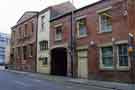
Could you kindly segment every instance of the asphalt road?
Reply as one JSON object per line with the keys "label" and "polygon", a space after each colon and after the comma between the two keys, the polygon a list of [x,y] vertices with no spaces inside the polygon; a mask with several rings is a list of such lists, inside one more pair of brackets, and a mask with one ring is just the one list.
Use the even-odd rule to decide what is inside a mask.
{"label": "asphalt road", "polygon": [[102,88],[91,86],[85,86],[77,84],[63,83],[59,84],[61,83],[57,83],[52,81],[45,80],[42,80],[28,76],[20,74],[17,74],[15,73],[2,70],[0,70],[0,90],[110,90],[108,89]]}

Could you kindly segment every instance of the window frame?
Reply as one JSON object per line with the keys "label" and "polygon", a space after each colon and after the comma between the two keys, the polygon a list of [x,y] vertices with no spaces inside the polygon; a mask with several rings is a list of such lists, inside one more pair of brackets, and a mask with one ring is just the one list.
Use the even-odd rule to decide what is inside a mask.
{"label": "window frame", "polygon": [[44,22],[45,18],[45,15],[44,15],[42,16],[41,17],[41,31],[44,31],[45,27],[45,20]]}
{"label": "window frame", "polygon": [[[117,70],[122,71],[126,71],[130,69],[131,65],[130,59],[129,58],[129,54],[128,57],[128,66],[119,66],[119,58],[118,49],[118,45],[123,45],[127,44],[128,45],[127,41],[118,41],[116,42],[117,56],[117,62],[116,66]],[[99,63],[100,61],[99,66],[101,70],[114,70],[114,64],[113,67],[109,68],[103,65],[102,54],[102,49],[103,47],[107,47],[111,46],[112,48],[112,44],[111,43],[107,44],[99,45]]]}
{"label": "window frame", "polygon": [[[99,56],[100,56],[100,69],[113,70],[114,69],[113,63],[112,63],[112,66],[108,67],[107,66],[104,66],[104,64],[103,64],[103,57],[102,56],[104,55],[102,54],[102,48],[112,47],[112,50],[113,50],[113,47],[111,45],[105,46],[99,48],[99,53],[100,55]],[[112,57],[112,61],[113,61],[113,57]],[[113,56],[113,55],[112,56]]]}
{"label": "window frame", "polygon": [[28,24],[24,24],[24,36],[25,38],[28,34]]}
{"label": "window frame", "polygon": [[[77,36],[79,38],[87,37],[88,35],[87,20],[86,16],[79,16],[81,17],[77,17],[76,20],[76,24]],[[81,20],[85,20],[86,28],[86,34],[84,35],[80,35],[79,24],[80,19]]]}
{"label": "window frame", "polygon": [[[63,27],[62,24],[57,24],[59,25],[55,25],[54,29],[55,27],[55,34],[54,38],[55,36],[55,41],[62,41],[63,37],[62,38],[63,34],[62,35],[63,31]],[[57,38],[57,28],[58,28],[61,27],[61,38]]]}
{"label": "window frame", "polygon": [[[48,57],[44,57],[42,61],[42,65],[48,65]],[[43,62],[46,60],[46,63]]]}
{"label": "window frame", "polygon": [[31,22],[31,33],[35,32],[34,31],[34,22]]}
{"label": "window frame", "polygon": [[49,49],[49,44],[47,40],[43,40],[39,42],[39,47],[40,51],[44,51]]}
{"label": "window frame", "polygon": [[33,44],[29,44],[29,57],[33,57]]}
{"label": "window frame", "polygon": [[119,55],[119,45],[126,45],[124,44],[118,44],[117,47],[117,69],[122,70],[129,70],[131,65],[129,57],[129,53],[128,56],[128,66],[120,66],[119,62],[120,64]]}
{"label": "window frame", "polygon": [[23,46],[23,59],[26,60],[27,59],[28,49],[27,51],[27,46]]}
{"label": "window frame", "polygon": [[105,8],[97,11],[99,21],[98,19],[98,22],[99,28],[98,32],[101,33],[108,33],[112,32],[112,30],[110,31],[104,31],[102,30],[101,17],[100,13],[107,11],[112,9],[111,5],[110,7]]}

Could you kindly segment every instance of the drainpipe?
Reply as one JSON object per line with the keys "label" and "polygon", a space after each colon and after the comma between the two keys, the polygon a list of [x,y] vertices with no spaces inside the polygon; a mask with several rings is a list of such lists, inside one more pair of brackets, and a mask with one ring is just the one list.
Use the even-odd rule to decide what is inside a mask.
{"label": "drainpipe", "polygon": [[112,38],[112,42],[113,54],[113,61],[114,73],[115,80],[117,81],[117,53],[116,40],[115,38]]}
{"label": "drainpipe", "polygon": [[[71,17],[71,26],[70,37],[69,48],[70,62],[71,66],[70,64],[71,68],[70,66],[71,70],[70,68],[70,73],[73,75],[70,75],[74,78],[78,77],[77,76],[77,67],[76,54],[76,32],[74,28],[75,24],[74,26],[74,10],[72,10]],[[74,0],[72,0],[72,4],[74,5]]]}

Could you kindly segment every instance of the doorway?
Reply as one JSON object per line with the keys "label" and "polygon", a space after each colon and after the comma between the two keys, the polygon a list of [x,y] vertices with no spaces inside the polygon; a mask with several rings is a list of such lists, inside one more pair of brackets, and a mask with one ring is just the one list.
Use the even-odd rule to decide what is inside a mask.
{"label": "doorway", "polygon": [[67,74],[67,52],[66,48],[56,48],[52,50],[51,51],[51,74],[54,75],[66,76]]}

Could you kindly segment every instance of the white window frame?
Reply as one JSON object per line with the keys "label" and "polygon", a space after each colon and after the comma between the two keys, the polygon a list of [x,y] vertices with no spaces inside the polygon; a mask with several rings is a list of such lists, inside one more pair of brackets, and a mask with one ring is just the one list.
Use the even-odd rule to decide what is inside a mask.
{"label": "white window frame", "polygon": [[59,27],[63,28],[62,25],[63,24],[58,24],[54,26],[55,30],[55,34],[54,38],[55,36],[55,41],[61,41],[62,39],[62,35],[61,38],[57,38],[57,34],[56,33],[57,29],[55,29]]}
{"label": "white window frame", "polygon": [[99,26],[99,33],[104,33],[111,32],[113,31],[102,31],[101,19],[101,15],[98,14],[100,13],[101,13],[111,9],[112,7],[111,6],[106,8],[96,11],[98,12],[96,12],[98,15],[99,21],[98,20]]}
{"label": "white window frame", "polygon": [[[45,20],[44,22],[45,18],[45,15],[44,15],[42,16],[41,17],[41,31],[44,31],[45,27]],[[44,17],[44,18],[43,19],[43,17]]]}
{"label": "white window frame", "polygon": [[89,32],[86,30],[86,34],[84,35],[80,35],[80,33],[78,21],[82,19],[85,19],[86,21],[86,27],[87,29],[87,20],[86,16],[79,16],[81,17],[77,17],[76,20],[77,33],[77,37],[80,38],[87,37],[89,35],[87,33]]}
{"label": "white window frame", "polygon": [[[128,41],[126,40],[121,40],[123,41],[118,41],[116,42],[117,54],[117,65],[116,66],[117,70],[121,71],[125,71],[126,69],[126,71],[130,69],[131,65],[131,62],[128,54],[128,66],[119,66],[119,56],[118,49],[118,45],[127,44],[128,44]],[[100,55],[99,60],[100,64],[99,64],[101,71],[102,69],[105,70],[114,70],[114,65],[111,67],[106,67],[103,65],[102,56],[102,48],[104,47],[108,47],[113,45],[111,44],[113,43],[106,43],[108,44],[99,45],[99,57]],[[114,47],[112,47],[112,48],[113,48]]]}
{"label": "white window frame", "polygon": [[[131,65],[129,55],[128,56],[128,66],[120,66],[119,63],[119,51],[118,47],[119,49],[118,45],[122,45],[120,44],[117,45],[117,69],[120,70],[129,70]],[[127,43],[122,43],[125,44]]]}
{"label": "white window frame", "polygon": [[108,47],[112,47],[113,48],[111,45],[107,45],[107,46],[100,47],[99,50],[99,52],[100,56],[99,54],[100,58],[100,69],[109,70],[113,70],[114,68],[114,66],[113,65],[109,67],[107,67],[103,65],[102,54],[102,48]]}

